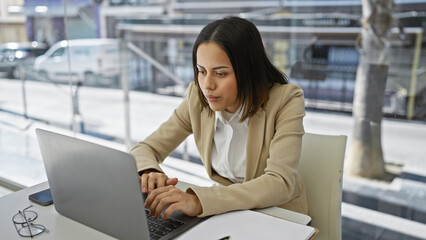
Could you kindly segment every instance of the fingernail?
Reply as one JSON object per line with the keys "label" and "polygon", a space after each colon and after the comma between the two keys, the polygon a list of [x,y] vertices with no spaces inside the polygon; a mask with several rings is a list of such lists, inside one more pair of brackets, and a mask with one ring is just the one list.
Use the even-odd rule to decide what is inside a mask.
{"label": "fingernail", "polygon": [[146,187],[143,187],[142,190],[143,193],[146,193]]}

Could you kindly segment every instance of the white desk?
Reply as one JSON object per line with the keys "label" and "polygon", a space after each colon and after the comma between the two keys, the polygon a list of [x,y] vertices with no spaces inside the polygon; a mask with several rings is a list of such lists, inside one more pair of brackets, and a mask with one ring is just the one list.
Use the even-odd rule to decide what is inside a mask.
{"label": "white desk", "polygon": [[[12,221],[12,217],[20,210],[24,209],[30,205],[34,205],[32,209],[38,213],[38,217],[34,222],[45,226],[49,231],[49,233],[43,233],[35,237],[38,239],[58,239],[62,240],[73,239],[89,239],[93,240],[100,239],[116,239],[110,236],[72,220],[57,213],[53,205],[47,206],[41,206],[31,202],[28,198],[29,195],[42,190],[49,188],[48,182],[46,182],[27,188],[0,198],[0,239],[20,239]],[[274,207],[260,210],[256,210],[264,213],[282,218],[303,224],[307,224],[311,220],[309,216]],[[181,189],[186,189],[190,184],[180,182],[177,186]],[[24,240],[29,238],[20,237]]]}

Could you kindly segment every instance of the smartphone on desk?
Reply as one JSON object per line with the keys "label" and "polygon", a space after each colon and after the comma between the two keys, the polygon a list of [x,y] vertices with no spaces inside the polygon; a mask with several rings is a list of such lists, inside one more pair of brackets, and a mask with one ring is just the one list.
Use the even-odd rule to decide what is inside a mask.
{"label": "smartphone on desk", "polygon": [[45,206],[49,205],[53,203],[53,200],[51,194],[50,189],[47,189],[42,191],[29,195],[29,200],[38,204]]}

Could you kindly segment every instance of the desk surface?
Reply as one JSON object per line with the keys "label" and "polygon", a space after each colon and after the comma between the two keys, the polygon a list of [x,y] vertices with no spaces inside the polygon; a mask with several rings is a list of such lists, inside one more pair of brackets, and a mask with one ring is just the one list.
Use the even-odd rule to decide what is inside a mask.
{"label": "desk surface", "polygon": [[[53,205],[47,206],[41,206],[31,202],[28,198],[29,195],[42,190],[49,188],[48,182],[45,182],[29,188],[27,188],[0,198],[0,227],[1,237],[5,239],[15,239],[19,238],[13,223],[12,218],[17,212],[31,205],[34,205],[32,209],[38,213],[38,217],[34,222],[43,225],[49,230],[49,233],[44,233],[36,237],[40,239],[90,239],[94,240],[99,239],[116,239],[110,236],[72,220],[57,213]],[[311,220],[309,216],[285,210],[280,208],[273,207],[271,208],[255,210],[260,212],[303,224],[307,224]],[[180,182],[178,186],[181,189],[186,189],[190,184]]]}

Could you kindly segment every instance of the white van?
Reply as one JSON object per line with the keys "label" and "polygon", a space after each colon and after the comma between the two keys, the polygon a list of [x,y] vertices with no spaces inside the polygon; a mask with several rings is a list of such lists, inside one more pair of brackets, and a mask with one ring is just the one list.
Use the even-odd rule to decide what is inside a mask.
{"label": "white van", "polygon": [[68,64],[67,45],[69,45],[70,57],[70,67],[72,74],[73,81],[82,81],[83,85],[102,85],[117,86],[119,77],[119,42],[115,39],[75,39],[67,41],[65,40],[56,43],[44,54],[36,58],[34,64],[34,69],[42,77],[55,82],[69,82],[68,71]]}

